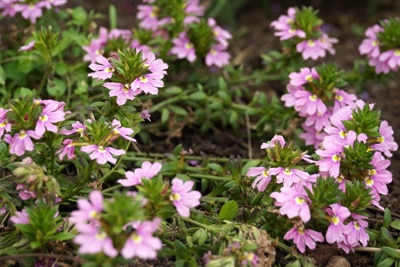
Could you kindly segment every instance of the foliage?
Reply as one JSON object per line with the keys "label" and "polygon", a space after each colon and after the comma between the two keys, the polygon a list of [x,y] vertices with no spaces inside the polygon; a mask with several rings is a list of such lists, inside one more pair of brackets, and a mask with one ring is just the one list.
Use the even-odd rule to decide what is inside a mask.
{"label": "foliage", "polygon": [[[376,79],[398,68],[399,27],[398,19],[388,19],[370,29],[359,51],[368,58],[347,71],[328,61],[318,65],[315,60],[324,60],[326,54],[335,54],[334,44],[338,41],[320,30],[323,23],[314,7],[291,8],[270,25],[282,42],[282,49],[259,55],[264,65],[249,72],[243,66],[230,63],[229,41],[236,37],[205,15],[225,17],[225,21],[234,26],[234,14],[245,5],[244,1],[215,1],[208,7],[201,6],[199,1],[167,0],[144,1],[138,8],[138,24],[130,29],[117,29],[118,16],[116,6],[109,5],[109,29],[96,26],[94,20],[107,17],[81,7],[64,8],[65,1],[13,1],[0,3],[4,19],[8,19],[19,28],[13,39],[10,34],[4,36],[5,49],[0,58],[0,216],[5,227],[0,236],[0,260],[9,264],[53,266],[57,261],[86,266],[115,266],[132,263],[134,259],[147,260],[165,257],[179,266],[275,266],[278,253],[285,256],[289,266],[314,266],[306,253],[324,243],[349,253],[360,249],[375,249],[375,265],[380,266],[400,265],[400,239],[392,234],[400,229],[400,224],[380,202],[381,196],[386,194],[393,175],[387,170],[393,152],[398,149],[390,123],[381,119],[379,110],[342,88],[347,85],[360,86],[369,79]],[[236,144],[262,139],[260,157],[256,160],[250,147],[248,157],[211,157],[205,154],[197,155],[182,145],[166,150],[167,145],[191,132],[205,139],[211,135],[223,135],[228,131],[232,131]],[[383,220],[377,223],[367,221],[372,206],[384,211]],[[153,139],[165,139],[165,147],[141,152],[136,143],[154,148]],[[263,90],[271,81],[288,90],[284,94]],[[229,5],[229,13],[220,12]]]}

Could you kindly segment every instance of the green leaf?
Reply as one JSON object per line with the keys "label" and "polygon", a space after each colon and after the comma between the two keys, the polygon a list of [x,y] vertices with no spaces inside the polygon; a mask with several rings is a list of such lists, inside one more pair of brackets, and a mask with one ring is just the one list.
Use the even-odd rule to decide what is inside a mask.
{"label": "green leaf", "polygon": [[385,228],[388,228],[389,227],[392,220],[392,217],[389,209],[387,207],[384,212],[384,217],[382,226]]}
{"label": "green leaf", "polygon": [[219,213],[219,218],[222,220],[230,220],[234,219],[237,215],[239,208],[237,201],[231,200],[227,202],[221,207],[221,209]]}
{"label": "green leaf", "polygon": [[396,220],[392,221],[390,225],[391,225],[391,227],[397,230],[400,230],[400,220]]}
{"label": "green leaf", "polygon": [[2,67],[1,65],[0,68],[0,85],[3,85],[4,87],[5,83],[5,73],[3,68]]}
{"label": "green leaf", "polygon": [[194,233],[193,238],[200,246],[204,244],[206,241],[208,237],[208,234],[206,230],[202,228],[200,228]]}
{"label": "green leaf", "polygon": [[173,113],[175,113],[177,115],[183,116],[187,116],[188,114],[187,110],[179,106],[174,105],[170,105],[169,107]]}
{"label": "green leaf", "polygon": [[64,76],[68,71],[68,66],[67,64],[63,62],[60,62],[55,65],[55,70],[56,74],[60,76]]}
{"label": "green leaf", "polygon": [[190,100],[195,100],[199,101],[204,100],[207,98],[207,94],[201,91],[197,92],[195,92],[191,94],[188,96]]}
{"label": "green leaf", "polygon": [[383,251],[392,258],[400,259],[400,253],[399,251],[395,249],[390,247],[385,246],[381,248],[382,250]]}
{"label": "green leaf", "polygon": [[170,115],[170,113],[169,109],[165,108],[163,108],[161,114],[161,123],[165,124],[169,119]]}
{"label": "green leaf", "polygon": [[112,4],[110,5],[109,6],[109,15],[110,25],[110,29],[115,29],[117,26],[117,11],[116,7]]}
{"label": "green leaf", "polygon": [[48,82],[47,87],[47,91],[50,95],[55,97],[59,97],[65,94],[66,90],[67,89],[65,84],[62,80],[58,79],[54,79],[54,80]]}
{"label": "green leaf", "polygon": [[63,232],[56,234],[54,237],[55,240],[63,241],[65,240],[69,240],[75,237],[75,234],[70,233],[66,232]]}
{"label": "green leaf", "polygon": [[396,259],[392,258],[389,257],[378,263],[377,267],[391,267],[393,264],[395,260]]}

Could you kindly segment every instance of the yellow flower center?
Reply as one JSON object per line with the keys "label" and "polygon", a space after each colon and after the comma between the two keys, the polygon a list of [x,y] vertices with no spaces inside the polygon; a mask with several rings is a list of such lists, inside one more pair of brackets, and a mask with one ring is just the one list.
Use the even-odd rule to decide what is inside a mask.
{"label": "yellow flower center", "polygon": [[264,177],[268,177],[269,175],[267,170],[264,170],[262,173],[262,174]]}
{"label": "yellow flower center", "polygon": [[396,56],[400,56],[400,49],[396,49],[395,51],[394,49],[394,55]]}
{"label": "yellow flower center", "polygon": [[344,139],[345,138],[347,137],[347,133],[345,131],[341,130],[339,133],[339,136]]}
{"label": "yellow flower center", "polygon": [[340,160],[340,156],[335,154],[332,156],[332,161],[335,162],[341,161]]}
{"label": "yellow flower center", "polygon": [[48,120],[48,116],[46,115],[42,115],[44,116],[40,116],[39,119],[40,121],[45,122]]}
{"label": "yellow flower center", "polygon": [[96,239],[100,240],[104,240],[107,236],[108,235],[104,232],[99,232],[101,233],[96,234]]}
{"label": "yellow flower center", "polygon": [[317,100],[317,96],[314,94],[315,95],[310,95],[309,98],[309,100],[315,102]]}
{"label": "yellow flower center", "polygon": [[333,224],[337,225],[340,221],[338,217],[337,216],[333,216],[331,219],[331,220],[333,223]]}
{"label": "yellow flower center", "polygon": [[131,237],[132,241],[137,244],[141,243],[142,241],[142,237],[136,234],[132,234]]}
{"label": "yellow flower center", "polygon": [[295,201],[298,205],[302,205],[306,202],[305,201],[304,199],[300,197],[296,197],[295,200]]}
{"label": "yellow flower center", "polygon": [[381,136],[377,138],[377,141],[380,143],[384,143],[385,142],[385,138],[382,136]]}
{"label": "yellow flower center", "polygon": [[285,168],[283,172],[284,172],[284,174],[288,175],[292,175],[292,173],[293,173],[291,169],[287,168]]}
{"label": "yellow flower center", "polygon": [[26,135],[25,131],[21,131],[18,137],[20,138],[18,139],[22,139],[26,138],[27,135]]}
{"label": "yellow flower center", "polygon": [[177,193],[175,193],[170,196],[171,201],[179,201],[181,199],[181,195]]}
{"label": "yellow flower center", "polygon": [[311,82],[313,78],[312,79],[312,75],[308,74],[310,75],[306,75],[305,78],[306,81]]}
{"label": "yellow flower center", "polygon": [[340,102],[343,101],[343,96],[341,95],[337,95],[336,94],[335,99]]}
{"label": "yellow flower center", "polygon": [[143,76],[139,78],[142,83],[147,83],[148,82],[148,78],[144,76]]}
{"label": "yellow flower center", "polygon": [[193,44],[189,42],[187,42],[186,44],[185,42],[185,47],[187,50],[191,50],[193,48]]}
{"label": "yellow flower center", "polygon": [[369,177],[365,179],[365,182],[367,186],[372,187],[374,183],[374,180]]}
{"label": "yellow flower center", "polygon": [[308,46],[310,47],[314,47],[315,46],[315,42],[313,40],[309,40],[307,43]]}
{"label": "yellow flower center", "polygon": [[99,146],[98,148],[98,152],[103,153],[105,152],[105,148],[104,150],[103,146]]}

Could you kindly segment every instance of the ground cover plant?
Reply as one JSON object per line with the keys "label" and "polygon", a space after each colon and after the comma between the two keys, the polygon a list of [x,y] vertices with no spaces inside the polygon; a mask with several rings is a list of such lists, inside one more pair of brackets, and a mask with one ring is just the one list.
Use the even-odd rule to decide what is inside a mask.
{"label": "ground cover plant", "polygon": [[[334,48],[340,41],[327,31],[317,9],[311,6],[294,6],[275,16],[269,26],[282,46],[260,54],[263,65],[248,72],[246,66],[233,64],[237,57],[230,47],[240,36],[220,25],[215,17],[224,7],[222,1],[146,0],[135,6],[136,25],[118,29],[118,11],[112,4],[105,15],[79,6],[69,6],[66,0],[40,1],[1,0],[0,5],[3,23],[9,26],[2,33],[2,51],[0,55],[0,122],[1,210],[0,261],[8,266],[144,266],[148,263],[169,266],[321,266],[312,255],[321,247],[339,251],[344,255],[356,255],[367,250],[369,266],[400,266],[399,210],[391,211],[382,200],[390,193],[389,187],[395,177],[389,169],[393,155],[398,149],[391,123],[382,118],[380,109],[364,95],[363,85],[369,81],[389,81],[400,65],[400,18],[382,18],[378,24],[362,29],[365,39],[357,45],[362,59],[346,70],[333,61],[325,60],[339,52]],[[195,132],[201,142],[213,135],[234,139],[232,143],[245,144],[247,156],[210,156],[173,141]],[[283,84],[285,92],[272,95],[261,89],[271,83]],[[96,25],[98,19],[107,20],[108,27]],[[240,9],[243,1],[235,1],[230,7]],[[252,145],[253,140],[263,140],[258,144]]]}

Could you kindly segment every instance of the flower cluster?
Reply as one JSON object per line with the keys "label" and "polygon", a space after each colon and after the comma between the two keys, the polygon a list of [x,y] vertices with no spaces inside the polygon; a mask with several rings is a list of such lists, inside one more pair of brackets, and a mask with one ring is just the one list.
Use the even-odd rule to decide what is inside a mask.
{"label": "flower cluster", "polygon": [[65,121],[65,116],[68,112],[63,111],[66,103],[53,100],[34,100],[27,98],[23,99],[15,100],[10,102],[9,109],[0,108],[0,141],[3,136],[3,140],[9,145],[9,152],[18,156],[22,156],[28,151],[32,151],[36,148],[32,138],[36,140],[41,139],[46,132],[58,133],[58,123]]}
{"label": "flower cluster", "polygon": [[230,33],[217,25],[215,20],[211,18],[204,22],[200,17],[204,15],[204,7],[200,6],[198,0],[185,0],[183,4],[165,0],[163,1],[147,1],[147,5],[138,5],[139,11],[137,15],[141,27],[151,32],[153,38],[162,38],[172,40],[172,47],[169,53],[176,56],[179,59],[185,59],[193,63],[198,57],[205,58],[206,65],[221,67],[229,63],[230,55],[226,50],[228,46],[228,40],[232,37]]}
{"label": "flower cluster", "polygon": [[271,22],[271,26],[276,30],[275,35],[280,37],[280,40],[285,41],[291,46],[296,47],[296,51],[302,54],[302,57],[306,60],[310,58],[314,60],[325,57],[327,52],[333,55],[336,54],[332,44],[337,43],[337,38],[331,38],[320,29],[323,23],[317,16],[317,12],[310,7],[309,8],[305,7],[301,9],[291,7],[288,10],[287,15],[283,15],[278,18],[278,20]]}
{"label": "flower cluster", "polygon": [[160,59],[156,59],[154,53],[141,51],[134,49],[129,49],[124,52],[121,51],[109,60],[102,55],[98,55],[95,62],[90,64],[89,67],[93,72],[87,75],[98,80],[108,80],[102,85],[110,90],[108,94],[112,97],[116,96],[116,103],[120,106],[124,105],[129,100],[133,100],[138,94],[143,93],[155,95],[158,94],[158,88],[165,86],[162,80],[166,74],[167,64]]}
{"label": "flower cluster", "polygon": [[66,4],[67,0],[37,0],[33,1],[15,0],[4,0],[0,2],[0,10],[2,10],[2,15],[7,16],[14,17],[17,13],[21,13],[22,17],[25,19],[29,19],[32,24],[36,23],[36,20],[41,17],[43,13],[43,8],[48,10],[55,6],[61,6]]}
{"label": "flower cluster", "polygon": [[[116,257],[119,253],[126,259],[130,259],[136,256],[143,259],[153,259],[157,257],[157,252],[162,246],[161,240],[153,235],[160,226],[161,219],[145,220],[137,221],[141,203],[135,196],[124,194],[117,195],[112,199],[104,199],[101,191],[92,191],[89,196],[89,200],[80,198],[77,202],[79,209],[72,212],[70,220],[75,226],[78,232],[73,241],[80,245],[79,253],[86,254],[92,254],[103,253],[112,258]],[[122,206],[124,211],[118,214]],[[116,218],[120,220],[112,220]]]}
{"label": "flower cluster", "polygon": [[[269,183],[273,181],[277,184],[282,184],[279,191],[270,193],[270,197],[275,199],[275,204],[279,209],[280,214],[292,219],[298,218],[298,222],[285,234],[285,239],[293,240],[300,251],[304,252],[306,246],[315,249],[315,242],[322,242],[324,239],[321,233],[312,230],[312,221],[318,205],[329,220],[325,236],[327,243],[335,243],[346,252],[352,251],[354,247],[367,244],[368,238],[365,229],[367,225],[364,209],[372,204],[382,209],[379,203],[381,196],[388,193],[387,185],[392,181],[392,174],[386,169],[390,164],[389,158],[398,147],[393,137],[393,131],[387,121],[380,121],[380,112],[374,109],[374,105],[365,103],[361,100],[357,100],[356,96],[339,89],[345,83],[341,77],[341,72],[333,65],[324,65],[317,68],[303,68],[298,72],[294,72],[289,75],[288,94],[283,95],[282,99],[287,107],[293,107],[304,120],[302,126],[305,132],[300,135],[308,145],[313,145],[319,158],[315,161],[303,153],[296,151],[280,136],[276,136],[268,143],[262,143],[261,148],[266,149],[269,160],[268,167],[251,167],[246,175],[256,177],[252,185],[260,191],[266,191]],[[303,171],[305,167],[299,166],[300,159],[317,167],[319,171],[313,175]],[[336,194],[322,196],[320,190],[326,190],[330,188]],[[327,201],[322,199],[332,199]]]}
{"label": "flower cluster", "polygon": [[55,153],[58,154],[61,161],[66,155],[68,159],[72,159],[76,157],[75,152],[75,147],[80,147],[80,151],[87,153],[91,160],[95,160],[99,164],[105,164],[108,162],[115,164],[117,160],[113,157],[125,154],[125,150],[111,147],[112,142],[121,137],[126,140],[133,142],[137,141],[130,136],[134,134],[134,130],[122,126],[120,121],[115,119],[111,122],[105,122],[103,118],[98,121],[86,120],[84,124],[78,121],[72,123],[72,129],[69,129],[64,128],[59,132],[64,135],[70,135],[73,137],[65,139],[62,143],[63,146]]}
{"label": "flower cluster", "polygon": [[[184,181],[178,178],[175,178],[171,181],[172,185],[170,192],[167,194],[159,194],[164,195],[166,199],[174,205],[177,211],[181,216],[186,217],[190,217],[190,208],[197,207],[200,203],[200,199],[201,195],[199,191],[192,190],[193,185],[194,185],[193,181]],[[116,181],[126,187],[135,186],[139,186],[143,184],[142,181],[144,179],[148,180],[158,175],[162,167],[162,164],[158,162],[153,163],[153,164],[147,161],[144,161],[139,169],[137,168],[133,171],[127,171],[125,174],[125,179],[120,179]]]}
{"label": "flower cluster", "polygon": [[340,89],[345,83],[341,77],[341,72],[337,69],[335,65],[323,65],[318,68],[303,68],[298,72],[294,72],[289,75],[290,80],[287,86],[288,93],[282,96],[282,101],[284,101],[286,107],[293,107],[298,112],[299,116],[305,118],[302,127],[305,132],[299,136],[305,140],[307,145],[314,145],[315,148],[318,148],[322,140],[327,134],[322,130],[331,125],[330,118],[337,110],[351,104],[356,100],[356,96]]}
{"label": "flower cluster", "polygon": [[374,67],[376,74],[383,73],[387,74],[391,71],[397,71],[400,64],[400,38],[398,33],[400,32],[400,18],[393,18],[391,19],[387,19],[378,24],[368,28],[365,33],[366,39],[364,39],[359,47],[360,54],[364,55],[368,58],[368,62],[370,66]]}

